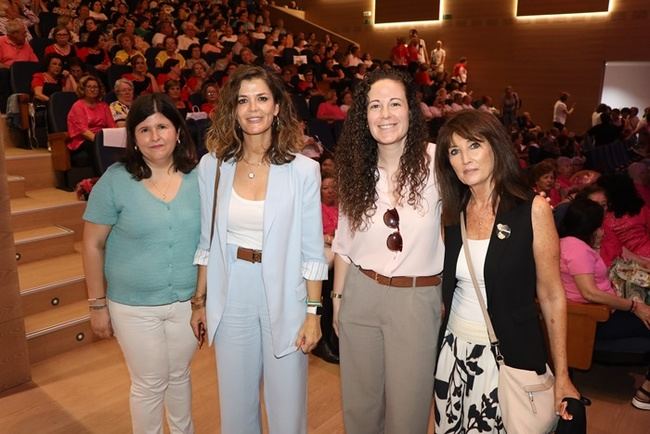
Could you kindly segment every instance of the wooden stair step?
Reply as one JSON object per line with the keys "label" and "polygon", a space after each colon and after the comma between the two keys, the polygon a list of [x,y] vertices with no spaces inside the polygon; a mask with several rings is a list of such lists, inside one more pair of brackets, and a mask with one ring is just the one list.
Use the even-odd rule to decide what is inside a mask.
{"label": "wooden stair step", "polygon": [[82,216],[87,202],[78,200],[75,193],[67,192],[53,188],[45,188],[34,190],[28,190],[24,198],[10,199],[12,227],[14,231],[19,231],[53,225],[60,225],[75,231],[75,239],[81,239],[83,226]]}
{"label": "wooden stair step", "polygon": [[90,327],[88,305],[85,299],[72,304],[25,317],[25,327],[31,363],[35,363],[44,359],[78,347],[97,340]]}
{"label": "wooden stair step", "polygon": [[10,199],[25,197],[25,179],[23,176],[15,175],[7,175],[7,179],[9,191]]}
{"label": "wooden stair step", "polygon": [[79,301],[86,301],[86,288],[81,253],[76,252],[68,254],[19,265],[17,268],[23,308],[23,312],[27,316],[59,310]]}
{"label": "wooden stair step", "polygon": [[27,339],[32,339],[67,326],[89,320],[89,312],[87,300],[81,300],[65,306],[62,306],[52,310],[31,315],[25,316],[25,327]]}
{"label": "wooden stair step", "polygon": [[49,225],[47,226],[15,232],[14,237],[18,264],[22,265],[31,262],[62,255],[69,254],[74,252],[74,231],[59,225]]}
{"label": "wooden stair step", "polygon": [[25,187],[27,191],[35,189],[40,189],[54,186],[56,181],[52,164],[51,155],[49,151],[40,149],[30,150],[8,147],[5,146],[5,160],[7,169],[7,173],[14,175],[25,177]]}

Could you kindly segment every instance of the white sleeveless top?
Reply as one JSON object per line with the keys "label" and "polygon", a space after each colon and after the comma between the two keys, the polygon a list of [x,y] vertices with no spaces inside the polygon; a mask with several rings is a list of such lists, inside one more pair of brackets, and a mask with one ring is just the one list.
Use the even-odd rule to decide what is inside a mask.
{"label": "white sleeveless top", "polygon": [[233,187],[228,213],[227,238],[227,243],[250,249],[262,250],[263,242],[263,221],[265,200],[257,201],[242,198]]}
{"label": "white sleeveless top", "polygon": [[[462,246],[457,261],[456,272],[457,283],[452,302],[448,328],[457,336],[474,343],[490,343],[483,314],[473,284]],[[487,304],[487,299],[483,271],[490,239],[478,240],[467,239],[468,245],[480,291]]]}

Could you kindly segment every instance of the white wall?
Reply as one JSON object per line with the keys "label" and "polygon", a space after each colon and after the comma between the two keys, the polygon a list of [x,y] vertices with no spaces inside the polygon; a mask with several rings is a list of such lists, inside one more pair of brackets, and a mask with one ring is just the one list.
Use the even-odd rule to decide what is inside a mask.
{"label": "white wall", "polygon": [[633,107],[634,106],[639,108],[641,113],[643,113],[644,108],[650,106],[650,62],[606,62],[604,75],[603,86],[601,94],[601,101],[613,108]]}

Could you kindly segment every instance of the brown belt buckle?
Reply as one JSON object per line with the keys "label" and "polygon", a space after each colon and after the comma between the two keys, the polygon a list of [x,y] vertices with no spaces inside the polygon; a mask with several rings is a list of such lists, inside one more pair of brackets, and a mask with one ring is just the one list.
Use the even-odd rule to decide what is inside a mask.
{"label": "brown belt buckle", "polygon": [[261,263],[262,257],[262,252],[260,251],[252,251],[252,263]]}

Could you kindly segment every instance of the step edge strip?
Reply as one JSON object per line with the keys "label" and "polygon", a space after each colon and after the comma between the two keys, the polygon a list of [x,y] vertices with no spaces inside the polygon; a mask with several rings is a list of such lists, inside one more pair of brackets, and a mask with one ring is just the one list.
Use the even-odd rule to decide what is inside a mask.
{"label": "step edge strip", "polygon": [[[53,225],[56,227],[65,231],[56,234],[52,234],[41,236],[35,236],[17,241],[15,241],[15,245],[17,246],[36,241],[43,241],[63,237],[67,236],[74,235],[74,231],[70,229],[57,225]],[[14,234],[15,237],[15,231]]]}
{"label": "step edge strip", "polygon": [[25,289],[20,291],[21,296],[31,295],[32,294],[45,291],[54,288],[62,286],[69,284],[80,282],[85,280],[85,275],[80,275],[82,276],[77,276],[66,279],[59,280],[51,282],[41,285]]}
{"label": "step edge strip", "polygon": [[49,210],[57,208],[61,208],[75,206],[83,205],[86,203],[83,201],[76,201],[78,202],[73,202],[61,204],[54,204],[50,206],[37,207],[29,209],[18,211],[11,211],[11,216],[18,216],[29,213],[42,211]]}
{"label": "step edge strip", "polygon": [[89,313],[82,316],[69,320],[61,322],[41,329],[26,333],[26,339],[29,340],[37,338],[63,329],[69,327],[83,323],[89,321],[90,317]]}
{"label": "step edge strip", "polygon": [[23,154],[7,155],[5,151],[6,156],[5,157],[6,160],[18,160],[22,159],[41,158],[51,158],[51,153],[49,152],[42,152],[30,154]]}

